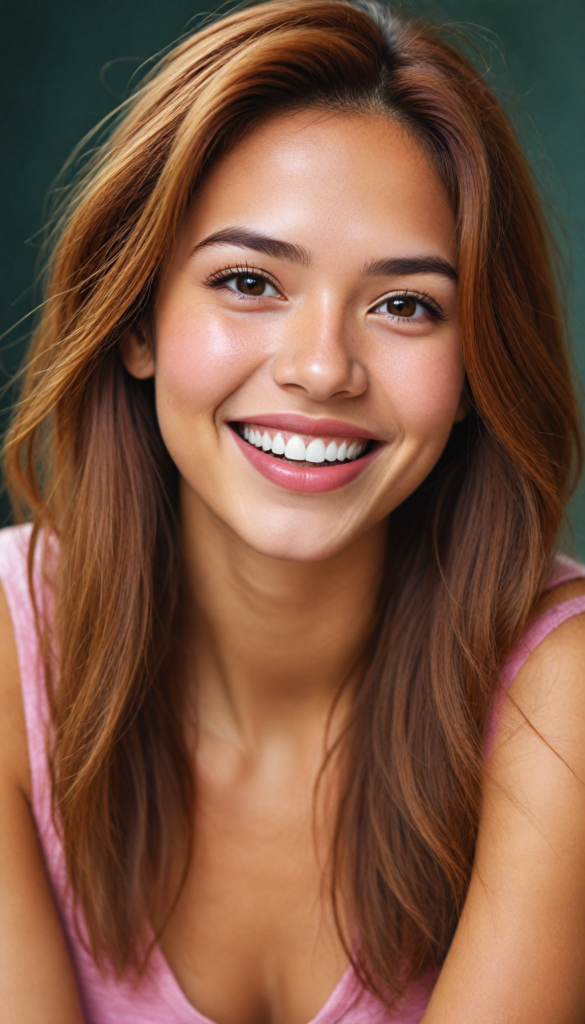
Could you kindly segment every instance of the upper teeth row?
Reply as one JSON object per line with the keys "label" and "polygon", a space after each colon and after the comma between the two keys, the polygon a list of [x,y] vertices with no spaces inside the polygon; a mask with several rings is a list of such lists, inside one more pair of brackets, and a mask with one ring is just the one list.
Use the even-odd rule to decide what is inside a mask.
{"label": "upper teeth row", "polygon": [[285,458],[297,461],[306,461],[317,464],[327,462],[353,460],[363,453],[367,441],[354,441],[348,446],[345,440],[338,445],[334,440],[327,444],[320,438],[315,438],[306,445],[300,436],[294,435],[286,442],[279,431],[273,439],[267,431],[263,433],[245,425],[243,433],[245,440],[266,452],[271,452],[276,455],[284,455]]}

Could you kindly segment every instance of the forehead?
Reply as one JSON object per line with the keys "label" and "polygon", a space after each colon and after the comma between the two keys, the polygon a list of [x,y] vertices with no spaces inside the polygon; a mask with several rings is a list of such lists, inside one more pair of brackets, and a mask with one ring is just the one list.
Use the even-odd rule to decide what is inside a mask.
{"label": "forehead", "polygon": [[456,263],[454,218],[443,184],[420,144],[401,126],[383,115],[304,111],[273,118],[256,128],[211,168],[198,193],[189,220],[189,235],[202,237],[229,224],[241,224],[303,244],[314,254],[334,252],[339,256],[348,247],[368,259],[391,248],[440,251],[445,257]]}

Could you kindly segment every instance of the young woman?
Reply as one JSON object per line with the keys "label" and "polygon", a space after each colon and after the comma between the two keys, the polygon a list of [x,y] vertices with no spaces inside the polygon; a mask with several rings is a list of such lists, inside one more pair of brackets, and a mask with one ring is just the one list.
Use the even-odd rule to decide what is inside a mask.
{"label": "young woman", "polygon": [[471,64],[428,26],[409,24],[380,8],[330,0],[279,0],[231,14],[179,44],[138,90],[70,196],[52,256],[46,299],[7,448],[9,481],[28,522],[0,534],[0,730],[0,974],[2,1019],[15,1024],[306,1024],[412,1022],[431,1024],[576,1024],[585,1018],[585,568],[554,555],[564,510],[579,464],[580,434],[545,228],[527,166],[499,104]]}

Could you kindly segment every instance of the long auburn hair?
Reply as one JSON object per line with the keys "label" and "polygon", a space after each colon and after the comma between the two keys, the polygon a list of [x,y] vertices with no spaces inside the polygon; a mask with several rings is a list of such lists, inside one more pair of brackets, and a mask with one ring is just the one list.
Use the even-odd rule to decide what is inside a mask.
{"label": "long auburn hair", "polygon": [[[391,1005],[408,983],[445,958],[468,887],[479,818],[486,730],[503,659],[527,621],[543,586],[581,454],[580,429],[546,229],[530,172],[505,114],[474,65],[427,23],[411,22],[376,5],[334,0],[270,0],[207,25],[168,53],[124,105],[113,131],[99,147],[69,198],[53,248],[44,310],[33,342],[23,394],[6,444],[7,472],[15,497],[34,519],[33,544],[42,532],[59,538],[53,633],[44,643],[53,727],[50,755],[55,813],[61,831],[71,884],[93,955],[118,973],[144,966],[150,934],[159,935],[181,886],[190,839],[194,797],[181,725],[182,694],[169,660],[181,598],[177,476],[157,429],[152,382],[136,381],[124,369],[116,347],[120,334],[152,309],[158,276],[204,172],[261,119],[281,111],[310,107],[387,113],[418,139],[445,183],[456,217],[460,255],[459,318],[471,415],[456,427],[437,466],[419,489],[392,514],[379,618],[343,741],[346,765],[333,846],[333,894],[341,936],[366,984]],[[351,942],[344,933],[342,906],[350,908]],[[59,657],[58,681],[49,649],[56,645]]]}

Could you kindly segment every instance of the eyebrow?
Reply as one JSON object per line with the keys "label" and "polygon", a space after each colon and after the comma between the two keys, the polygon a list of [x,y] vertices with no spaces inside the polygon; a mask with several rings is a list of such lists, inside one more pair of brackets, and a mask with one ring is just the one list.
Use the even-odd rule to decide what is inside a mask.
{"label": "eyebrow", "polygon": [[250,249],[277,258],[300,264],[309,267],[311,260],[308,252],[303,246],[272,238],[248,229],[236,227],[230,227],[212,233],[191,249],[190,256],[205,248],[216,245],[228,244]]}
{"label": "eyebrow", "polygon": [[404,276],[414,274],[439,274],[457,282],[458,274],[454,267],[446,260],[439,256],[433,255],[410,257],[391,257],[373,261],[367,265],[364,272],[366,276],[372,277],[381,276]]}
{"label": "eyebrow", "polygon": [[[273,238],[243,227],[227,227],[207,236],[192,248],[189,255],[192,256],[206,248],[217,245],[234,245],[241,248],[245,248],[307,267],[311,264],[310,253],[301,245]],[[457,282],[458,274],[454,267],[441,257],[436,255],[422,255],[413,257],[390,257],[372,261],[364,268],[364,275],[369,277],[384,276],[405,276],[415,274],[439,274]]]}

